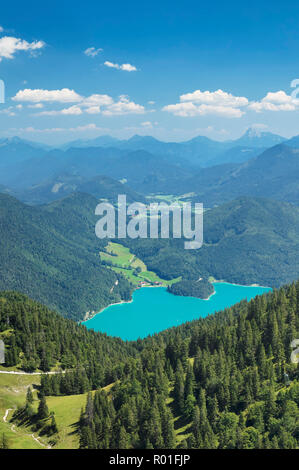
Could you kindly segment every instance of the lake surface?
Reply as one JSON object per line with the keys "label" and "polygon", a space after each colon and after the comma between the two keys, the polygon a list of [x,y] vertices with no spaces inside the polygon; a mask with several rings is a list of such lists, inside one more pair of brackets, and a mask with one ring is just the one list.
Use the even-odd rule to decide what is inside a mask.
{"label": "lake surface", "polygon": [[227,283],[214,283],[215,294],[211,296],[209,300],[205,300],[191,297],[176,296],[167,292],[167,289],[163,287],[153,288],[146,287],[136,290],[133,294],[133,301],[129,303],[115,304],[108,307],[84,323],[87,328],[106,333],[111,336],[116,336],[120,337],[124,340],[134,340],[145,337],[171,327],[180,325],[185,322],[200,318],[224,309],[244,299],[250,300],[256,296],[272,290],[271,288],[250,286],[243,286]]}

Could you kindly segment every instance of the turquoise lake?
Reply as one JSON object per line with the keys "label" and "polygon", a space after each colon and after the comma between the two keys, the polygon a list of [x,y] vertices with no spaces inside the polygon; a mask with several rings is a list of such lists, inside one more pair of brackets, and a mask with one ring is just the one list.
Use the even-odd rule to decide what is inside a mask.
{"label": "turquoise lake", "polygon": [[211,296],[209,300],[204,300],[192,297],[176,296],[167,292],[165,287],[151,288],[146,287],[136,290],[133,294],[133,301],[129,303],[116,304],[108,307],[84,323],[87,328],[107,333],[108,335],[120,337],[124,340],[134,340],[145,337],[171,327],[180,325],[185,322],[200,318],[224,309],[244,299],[250,300],[256,296],[272,290],[271,288],[250,286],[243,286],[227,283],[214,283],[215,294]]}

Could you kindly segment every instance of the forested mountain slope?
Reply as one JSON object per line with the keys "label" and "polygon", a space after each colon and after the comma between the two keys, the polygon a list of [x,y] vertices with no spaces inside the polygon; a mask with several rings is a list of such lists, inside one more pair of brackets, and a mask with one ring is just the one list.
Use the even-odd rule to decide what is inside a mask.
{"label": "forested mountain slope", "polygon": [[[216,204],[220,204],[240,196],[265,197],[288,202],[299,205],[299,149],[284,144],[280,144],[267,150],[260,155],[240,165],[223,177],[211,184],[210,188],[202,187],[201,183],[200,172],[199,173],[197,182],[194,176],[189,182],[189,190],[196,193],[196,199],[203,202],[210,207]],[[188,184],[185,180],[184,184]]]}
{"label": "forested mountain slope", "polygon": [[126,195],[128,203],[136,201],[145,202],[144,196],[134,191],[126,185],[110,177],[99,175],[90,179],[75,175],[63,174],[41,183],[34,185],[29,188],[22,191],[15,190],[14,195],[19,199],[28,204],[44,204],[61,199],[75,192],[82,192],[93,196],[98,199],[104,199],[114,203],[118,201],[118,195],[122,194]]}
{"label": "forested mountain slope", "polygon": [[23,294],[9,291],[10,292],[0,292],[0,338],[4,340],[6,349],[5,360],[5,365],[9,367],[16,366],[22,370],[31,372],[37,369],[47,372],[54,367],[59,367],[64,370],[73,370],[78,381],[76,393],[81,393],[89,389],[107,385],[122,376],[125,361],[130,357],[135,357],[137,350],[133,345],[126,345],[122,340],[109,337],[105,334],[88,331],[85,326],[79,325],[72,320],[65,318]]}
{"label": "forested mountain slope", "polygon": [[131,289],[127,281],[101,264],[98,252],[105,244],[95,236],[95,224],[97,219],[94,214],[97,200],[91,196],[79,193],[75,193],[64,199],[53,203],[47,206],[35,207],[26,206],[10,196],[0,194],[0,290],[17,290],[27,294],[33,298],[42,302],[58,312],[75,319],[81,319],[86,311],[99,310],[110,303],[130,298]]}
{"label": "forested mountain slope", "polygon": [[256,283],[266,286],[277,287],[297,279],[299,275],[299,209],[292,205],[265,199],[242,197],[211,210],[205,212],[203,229],[204,237],[204,246],[197,250],[184,250],[183,240],[174,239],[166,240],[135,239],[137,240],[123,239],[118,242],[125,244],[130,247],[131,251],[144,261],[150,270],[155,271],[161,278],[170,279],[180,276],[186,279],[196,280],[200,277],[212,276],[215,278],[246,285]]}
{"label": "forested mountain slope", "polygon": [[263,448],[297,448],[299,443],[298,425],[299,421],[299,396],[298,367],[290,359],[291,350],[290,343],[299,333],[298,309],[299,305],[299,284],[297,283],[270,295],[259,297],[249,303],[243,302],[221,314],[187,324],[162,333],[155,338],[143,340],[145,347],[126,378],[116,385],[108,396],[105,392],[97,392],[93,399],[89,394],[85,412],[80,419],[80,448],[172,448],[176,446],[183,448],[242,449]]}
{"label": "forested mountain slope", "polygon": [[41,391],[46,395],[54,395],[63,401],[63,395],[78,394],[100,387],[110,381],[114,383],[108,392],[100,390],[94,395],[88,394],[86,408],[79,418],[78,427],[81,448],[212,448],[216,449],[257,448],[297,448],[299,441],[298,427],[299,413],[299,378],[297,364],[291,361],[291,342],[299,336],[299,282],[258,297],[248,303],[244,301],[223,312],[176,327],[138,342],[128,343],[91,332],[69,320],[61,318],[41,305],[17,293],[2,292],[0,296],[0,333],[6,344],[9,360],[16,363],[22,357],[23,364],[39,366],[46,370],[57,363],[70,368],[75,366],[74,371],[64,374],[42,376]]}
{"label": "forested mountain slope", "polygon": [[[114,384],[108,393],[100,389],[95,395],[88,395],[86,409],[80,416],[78,429],[81,448],[212,448],[216,449],[257,448],[298,448],[299,395],[298,366],[291,359],[291,343],[299,334],[299,282],[257,298],[248,303],[244,301],[223,312],[179,326],[135,343],[127,343],[90,332],[69,320],[63,319],[22,295],[14,293],[0,293],[0,331],[4,336],[10,358],[20,358],[22,352],[27,365],[31,360],[46,370],[57,361],[66,366],[77,366],[72,373],[42,376],[41,391],[46,395],[56,395],[62,402],[64,395],[79,394],[106,384],[110,379]],[[39,342],[44,334],[44,343]]]}

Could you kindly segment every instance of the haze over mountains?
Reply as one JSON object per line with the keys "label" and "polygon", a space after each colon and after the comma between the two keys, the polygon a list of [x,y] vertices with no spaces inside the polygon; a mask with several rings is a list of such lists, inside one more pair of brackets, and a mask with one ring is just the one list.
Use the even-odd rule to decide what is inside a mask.
{"label": "haze over mountains", "polygon": [[117,194],[127,194],[128,201],[138,200],[142,202],[145,194],[174,194],[178,196],[192,193],[193,200],[199,200],[210,207],[240,196],[249,196],[268,197],[297,204],[299,200],[299,191],[297,182],[299,178],[299,161],[298,157],[299,137],[286,140],[277,135],[250,128],[240,139],[229,142],[216,142],[204,137],[199,137],[183,143],[165,143],[151,137],[135,136],[125,142],[106,135],[90,141],[74,141],[68,149],[51,149],[16,138],[0,140],[0,180],[1,190],[31,204],[42,204],[61,198],[75,191],[88,193],[96,197],[116,200]]}

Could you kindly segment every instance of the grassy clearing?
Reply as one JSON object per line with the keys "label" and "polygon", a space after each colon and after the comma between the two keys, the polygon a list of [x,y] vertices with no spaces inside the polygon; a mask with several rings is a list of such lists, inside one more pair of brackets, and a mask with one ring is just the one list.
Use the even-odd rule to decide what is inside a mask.
{"label": "grassy clearing", "polygon": [[[147,270],[145,263],[130,252],[129,248],[113,242],[109,242],[105,252],[100,252],[100,256],[102,260],[112,263],[111,269],[118,273],[120,273],[135,286],[136,286],[142,282],[145,282],[150,285],[156,283],[161,283],[162,286],[167,286],[179,281],[182,277],[170,280],[165,280],[161,278],[154,272]],[[140,272],[135,271],[139,267]]]}
{"label": "grassy clearing", "polygon": [[[4,374],[0,374],[0,434],[4,433],[8,439],[10,449],[44,449],[41,445],[32,438],[30,430],[14,426],[11,430],[12,425],[9,421],[12,415],[13,411],[8,412],[7,422],[4,422],[3,418],[7,409],[14,409],[18,406],[24,404],[28,386],[33,387],[41,382],[39,376],[14,375]],[[36,392],[34,392],[34,396],[36,399]]]}
{"label": "grassy clearing", "polygon": [[[40,383],[40,376],[0,374],[0,435],[5,434],[9,442],[9,448],[14,449],[44,449],[50,442],[52,438],[42,437],[38,439],[46,446],[44,447],[32,438],[32,431],[29,427],[12,425],[10,420],[14,411],[9,411],[6,423],[3,419],[7,409],[15,409],[19,406],[25,404],[27,390],[28,386],[32,387],[34,399],[33,408],[37,410],[38,403],[37,388]],[[55,417],[58,428],[57,443],[54,447],[58,449],[75,449],[79,447],[79,437],[77,433],[77,423],[79,419],[82,408],[85,408],[87,397],[87,393],[79,395],[63,396],[51,396],[46,398],[49,411],[55,413]],[[114,384],[112,383],[103,389],[108,393]],[[34,437],[38,437],[36,432]]]}
{"label": "grassy clearing", "polygon": [[[9,441],[9,447],[13,449],[43,449],[43,447],[31,437],[32,431],[30,428],[13,426],[13,430],[11,429],[12,425],[10,421],[13,411],[10,411],[7,418],[7,422],[2,421],[7,409],[14,409],[25,403],[28,385],[32,387],[35,400],[33,406],[36,410],[38,405],[37,390],[33,388],[41,382],[39,376],[18,375],[0,374],[0,433],[5,433]],[[55,412],[55,416],[59,431],[59,437],[58,442],[55,448],[64,448],[66,449],[78,447],[78,435],[73,431],[76,431],[76,423],[80,415],[81,408],[85,406],[87,394],[62,397],[47,397],[47,402],[49,410]],[[42,437],[40,440],[47,446],[49,438]]]}

